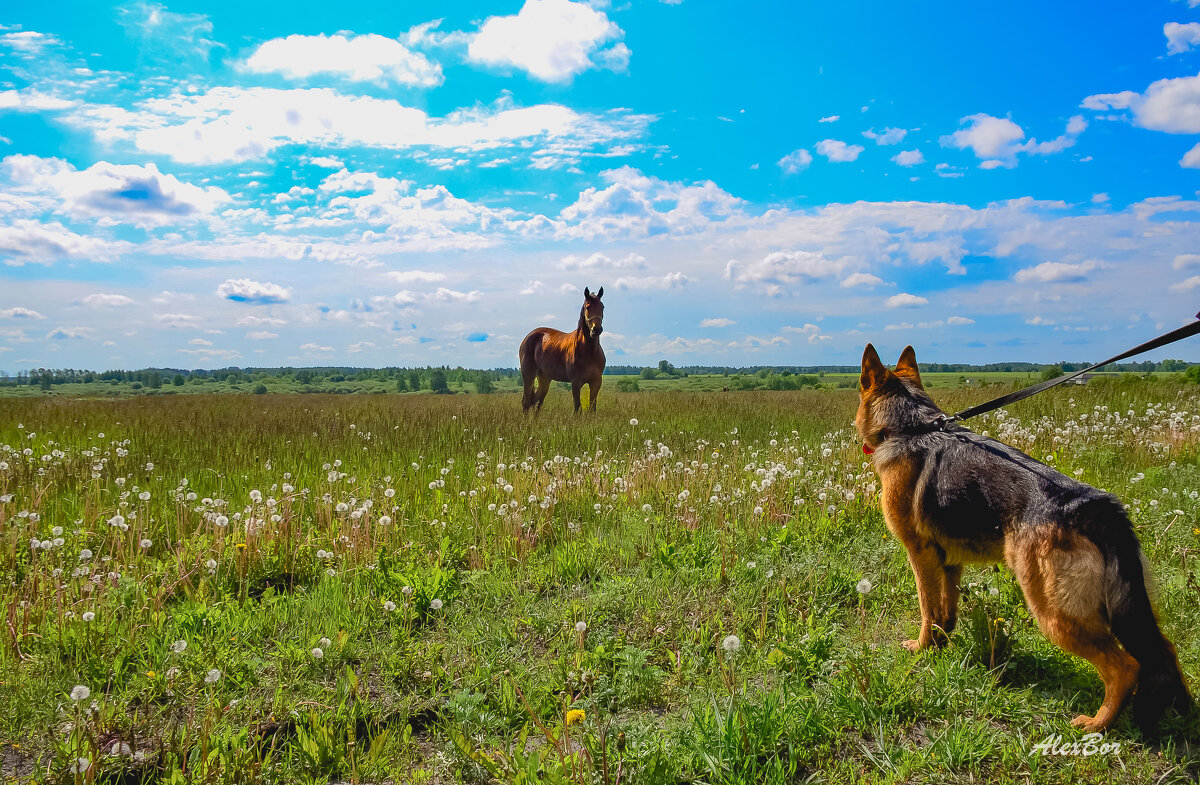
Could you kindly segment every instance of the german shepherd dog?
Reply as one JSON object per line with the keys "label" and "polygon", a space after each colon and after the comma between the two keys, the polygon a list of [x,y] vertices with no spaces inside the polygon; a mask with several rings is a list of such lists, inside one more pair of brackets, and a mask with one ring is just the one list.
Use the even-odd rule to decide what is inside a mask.
{"label": "german shepherd dog", "polygon": [[1133,709],[1136,722],[1148,732],[1171,706],[1185,715],[1192,705],[1173,645],[1162,634],[1148,593],[1149,567],[1121,502],[1116,497],[1064,475],[1012,447],[954,424],[934,425],[941,412],[923,388],[913,348],[905,348],[893,372],[884,366],[872,344],[867,344],[862,361],[856,428],[881,480],[881,504],[887,527],[905,547],[916,581],[922,622],[918,638],[903,644],[912,651],[945,644],[956,622],[963,564],[1004,562],[1017,577],[1029,608],[1044,634],[1063,650],[1085,658],[1098,669],[1106,694],[1095,716],[1079,715],[1071,723],[1089,733],[1106,730],[1136,691]]}

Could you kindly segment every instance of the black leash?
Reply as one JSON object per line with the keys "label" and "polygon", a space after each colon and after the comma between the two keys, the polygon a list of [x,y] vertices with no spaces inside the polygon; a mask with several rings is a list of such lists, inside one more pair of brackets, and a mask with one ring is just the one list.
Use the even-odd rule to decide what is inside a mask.
{"label": "black leash", "polygon": [[1135,347],[1123,353],[1081,370],[1036,384],[993,400],[961,411],[951,416],[941,415],[932,425],[939,430],[950,423],[962,421],[1035,395],[1050,388],[1070,381],[1085,373],[1095,370],[1104,366],[1184,339],[1200,332],[1200,312],[1195,321]]}

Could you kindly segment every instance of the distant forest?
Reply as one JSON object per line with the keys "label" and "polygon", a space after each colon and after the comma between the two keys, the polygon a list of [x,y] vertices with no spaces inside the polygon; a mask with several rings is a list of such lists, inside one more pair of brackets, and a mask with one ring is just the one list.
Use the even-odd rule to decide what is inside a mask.
{"label": "distant forest", "polygon": [[[123,383],[153,389],[202,382],[252,383],[266,379],[290,379],[300,384],[372,380],[385,382],[400,392],[425,390],[446,391],[449,383],[472,384],[481,392],[488,392],[495,381],[520,376],[517,368],[472,369],[428,366],[423,368],[289,367],[264,368],[250,367],[231,367],[211,370],[166,368],[96,371],[76,369],[34,369],[11,375],[0,370],[0,386],[40,386],[43,390],[59,384],[100,382]],[[761,365],[743,367],[694,365],[677,367],[662,359],[656,366],[611,365],[606,368],[606,375],[633,376],[644,379],[681,378],[693,375],[822,375],[826,373],[858,373],[857,365],[822,365],[800,366]],[[1000,372],[1040,373],[1048,377],[1081,369],[1090,364],[1082,361],[1053,364],[1013,362],[978,365],[959,363],[921,363],[921,372],[975,373]],[[1168,358],[1159,362],[1134,362],[1111,364],[1102,370],[1110,372],[1183,372],[1199,364]]]}

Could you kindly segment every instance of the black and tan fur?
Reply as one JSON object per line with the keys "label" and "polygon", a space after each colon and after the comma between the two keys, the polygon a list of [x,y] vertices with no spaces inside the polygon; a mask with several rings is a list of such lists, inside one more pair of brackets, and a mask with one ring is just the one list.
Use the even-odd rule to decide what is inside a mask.
{"label": "black and tan fur", "polygon": [[1148,592],[1148,565],[1124,508],[1118,498],[1064,475],[1016,449],[952,423],[941,430],[929,426],[941,412],[923,389],[913,347],[905,348],[894,371],[885,368],[873,346],[867,345],[862,362],[860,402],[855,424],[882,482],[881,502],[887,526],[906,548],[916,580],[921,614],[920,636],[903,644],[913,650],[944,644],[956,621],[962,565],[1003,561],[1016,575],[1029,608],[1045,635],[1058,646],[1093,663],[1106,688],[1103,702],[1095,716],[1079,715],[1072,723],[1089,732],[1107,729],[1135,692],[1134,717],[1143,728],[1152,728],[1169,707],[1185,713],[1192,704],[1173,646],[1162,634]]}

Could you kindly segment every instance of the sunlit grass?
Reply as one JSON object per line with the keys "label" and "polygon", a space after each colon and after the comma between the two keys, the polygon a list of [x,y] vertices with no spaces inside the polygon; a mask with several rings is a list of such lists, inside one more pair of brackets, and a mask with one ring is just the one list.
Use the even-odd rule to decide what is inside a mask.
{"label": "sunlit grass", "polygon": [[[104,399],[0,399],[0,604],[0,739],[6,776],[70,782],[120,772],[135,778],[201,782],[513,780],[531,772],[547,782],[785,781],[820,771],[828,780],[919,781],[939,776],[1004,782],[1107,778],[1130,782],[1186,780],[1199,761],[1185,741],[1154,749],[1124,719],[1110,735],[1124,742],[1120,760],[1030,758],[1029,747],[1098,703],[1101,687],[1090,666],[1059,652],[1038,634],[1009,575],[986,568],[970,570],[972,604],[950,649],[914,658],[896,644],[917,628],[917,602],[903,550],[884,534],[873,473],[853,440],[854,391],[620,394],[605,390],[597,415],[573,417],[568,394],[552,395],[540,417],[524,417],[512,396],[183,396]],[[1158,579],[1163,620],[1190,675],[1200,666],[1197,590],[1200,404],[1195,389],[1168,382],[1106,381],[1047,394],[972,424],[1126,500]],[[950,411],[990,396],[965,388],[938,395]],[[999,659],[987,631],[996,618],[1005,626]]]}

